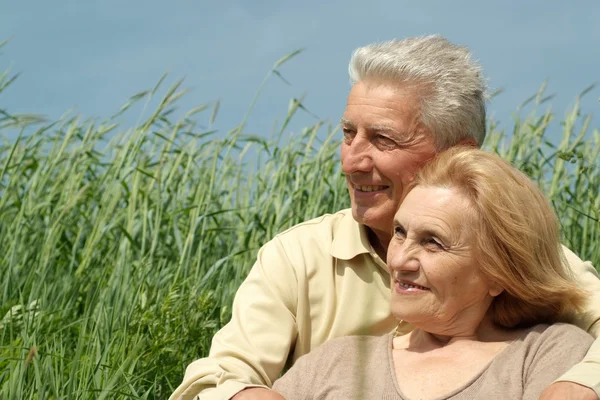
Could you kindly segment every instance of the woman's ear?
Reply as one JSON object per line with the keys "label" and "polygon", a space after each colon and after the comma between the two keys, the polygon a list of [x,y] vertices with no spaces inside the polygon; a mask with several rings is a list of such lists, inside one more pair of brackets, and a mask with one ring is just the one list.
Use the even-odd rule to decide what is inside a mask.
{"label": "woman's ear", "polygon": [[490,296],[495,297],[496,297],[501,294],[504,290],[505,289],[498,284],[491,281],[489,291]]}

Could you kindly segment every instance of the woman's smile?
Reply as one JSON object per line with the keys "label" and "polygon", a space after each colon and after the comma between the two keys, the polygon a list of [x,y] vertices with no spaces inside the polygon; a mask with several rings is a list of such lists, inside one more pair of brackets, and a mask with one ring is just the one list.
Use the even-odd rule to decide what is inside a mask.
{"label": "woman's smile", "polygon": [[404,280],[394,280],[394,284],[396,293],[403,294],[419,294],[424,293],[430,291],[430,289],[426,287],[418,285],[412,282]]}

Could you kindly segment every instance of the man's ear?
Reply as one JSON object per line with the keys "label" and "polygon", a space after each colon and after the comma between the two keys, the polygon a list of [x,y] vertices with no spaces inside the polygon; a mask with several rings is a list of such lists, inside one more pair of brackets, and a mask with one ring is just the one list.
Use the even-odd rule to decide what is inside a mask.
{"label": "man's ear", "polygon": [[476,148],[480,147],[478,146],[476,141],[474,138],[470,137],[471,138],[464,138],[459,141],[456,145],[462,146],[473,147],[471,148]]}

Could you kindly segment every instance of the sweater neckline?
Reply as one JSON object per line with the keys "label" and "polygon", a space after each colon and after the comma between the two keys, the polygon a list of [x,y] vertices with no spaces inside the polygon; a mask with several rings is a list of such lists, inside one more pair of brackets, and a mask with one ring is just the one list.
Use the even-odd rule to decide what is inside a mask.
{"label": "sweater neckline", "polygon": [[[534,329],[532,328],[524,330],[524,332],[514,339],[503,349],[490,360],[483,368],[464,384],[450,392],[435,398],[432,400],[444,400],[449,399],[466,390],[480,380],[490,368],[495,361],[501,360],[508,351],[510,349],[521,343],[523,338],[529,334]],[[393,348],[393,341],[396,332],[392,331],[388,336],[387,340],[384,342],[387,347],[388,365],[388,372],[398,395],[404,400],[413,400],[404,394],[404,393],[400,388],[395,372],[392,352]]]}

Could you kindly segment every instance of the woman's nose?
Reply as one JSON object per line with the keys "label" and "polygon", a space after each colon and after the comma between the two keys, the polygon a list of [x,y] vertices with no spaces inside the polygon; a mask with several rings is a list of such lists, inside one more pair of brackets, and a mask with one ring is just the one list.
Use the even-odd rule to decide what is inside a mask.
{"label": "woman's nose", "polygon": [[393,244],[393,238],[388,250],[388,265],[391,270],[399,272],[417,272],[420,268],[420,263],[416,255],[417,250],[408,240],[404,240],[404,243],[400,244]]}

